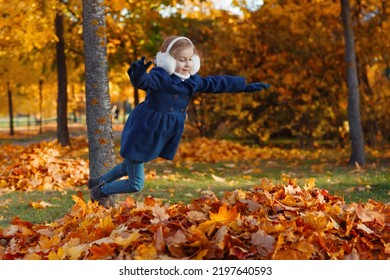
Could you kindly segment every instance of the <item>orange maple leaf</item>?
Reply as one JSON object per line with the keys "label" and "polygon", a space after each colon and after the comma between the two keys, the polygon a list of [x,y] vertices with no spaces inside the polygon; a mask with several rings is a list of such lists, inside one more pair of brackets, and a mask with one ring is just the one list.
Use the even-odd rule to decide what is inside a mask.
{"label": "orange maple leaf", "polygon": [[225,204],[219,208],[218,213],[214,213],[210,212],[210,221],[217,222],[226,222],[231,221],[236,219],[239,215],[237,212],[237,211],[236,207],[232,207],[231,209],[228,209],[227,205]]}
{"label": "orange maple leaf", "polygon": [[91,252],[90,259],[96,260],[99,259],[106,259],[111,257],[117,246],[115,244],[101,243],[100,245],[96,244],[93,245],[89,248],[90,254]]}
{"label": "orange maple leaf", "polygon": [[199,229],[207,235],[210,236],[211,234],[217,226],[219,224],[227,224],[234,225],[231,223],[236,221],[235,220],[239,217],[239,213],[237,211],[236,207],[233,207],[229,209],[228,209],[228,205],[224,204],[219,208],[218,213],[214,213],[210,212],[210,219],[206,221],[199,225]]}

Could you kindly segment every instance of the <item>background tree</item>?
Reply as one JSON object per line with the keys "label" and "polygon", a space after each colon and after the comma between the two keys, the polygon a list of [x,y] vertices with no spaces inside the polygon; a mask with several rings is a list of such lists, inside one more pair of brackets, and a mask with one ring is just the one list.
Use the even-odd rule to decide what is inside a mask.
{"label": "background tree", "polygon": [[[103,0],[83,0],[83,30],[85,63],[85,83],[87,118],[87,128],[89,151],[89,155],[90,177],[97,178],[105,173],[115,165],[115,159],[111,112],[111,106],[109,92],[108,74],[107,51],[106,26],[105,19],[105,8]],[[108,206],[114,203],[112,198],[108,200],[105,199],[99,203]]]}
{"label": "background tree", "polygon": [[14,117],[13,110],[12,93],[9,82],[7,82],[7,87],[8,105],[10,121],[10,135],[13,136],[15,134],[14,129],[14,123],[13,119]]}
{"label": "background tree", "polygon": [[[58,40],[56,44],[56,56],[57,68],[58,86],[57,109],[57,137],[58,141],[62,146],[66,146],[70,145],[70,142],[67,117],[68,111],[67,109],[68,105],[68,97],[67,88],[68,84],[67,79],[67,72],[65,51],[64,32],[63,13],[61,9],[59,9],[56,14],[55,21],[55,29]],[[59,2],[61,3],[64,1],[62,0]]]}
{"label": "background tree", "polygon": [[361,165],[365,165],[364,139],[360,115],[360,106],[359,85],[357,73],[355,49],[354,38],[354,34],[351,22],[350,5],[349,0],[341,0],[341,14],[344,31],[345,43],[345,54],[346,70],[348,89],[348,118],[350,130],[351,148],[351,154],[349,162],[350,165],[357,163]]}
{"label": "background tree", "polygon": [[390,115],[383,112],[388,111],[387,106],[389,102],[390,94],[390,85],[389,80],[386,76],[386,69],[390,69],[390,45],[386,42],[390,42],[390,25],[388,24],[390,15],[390,1],[385,1],[366,0],[364,1],[356,1],[351,8],[351,17],[354,24],[355,43],[355,47],[357,59],[357,65],[359,84],[361,119],[366,143],[371,146],[383,146],[389,138],[390,134]]}

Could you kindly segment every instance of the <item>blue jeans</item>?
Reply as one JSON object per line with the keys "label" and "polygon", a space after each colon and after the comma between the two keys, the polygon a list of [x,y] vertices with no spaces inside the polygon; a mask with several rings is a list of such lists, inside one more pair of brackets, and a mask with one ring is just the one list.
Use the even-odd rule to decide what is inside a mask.
{"label": "blue jeans", "polygon": [[[144,183],[144,162],[136,162],[125,159],[122,163],[116,166],[101,177],[99,181],[105,183],[101,188],[102,192],[109,195],[121,193],[131,193],[138,192],[143,189]],[[128,176],[129,179],[117,180],[124,176]]]}

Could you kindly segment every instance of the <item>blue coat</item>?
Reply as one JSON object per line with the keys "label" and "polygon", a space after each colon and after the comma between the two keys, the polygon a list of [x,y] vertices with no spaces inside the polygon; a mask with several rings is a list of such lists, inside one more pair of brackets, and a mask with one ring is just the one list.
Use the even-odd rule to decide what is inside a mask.
{"label": "blue coat", "polygon": [[154,67],[150,72],[137,79],[131,75],[129,76],[134,87],[146,91],[146,97],[143,102],[136,106],[127,120],[122,133],[120,153],[122,157],[133,161],[146,162],[161,157],[169,160],[173,159],[181,139],[183,131],[186,114],[186,109],[193,94],[198,92],[209,93],[224,93],[243,92],[245,85],[245,78],[236,76],[209,76],[203,78],[196,74],[185,80],[184,81],[174,74],[170,75],[162,68],[158,67]]}

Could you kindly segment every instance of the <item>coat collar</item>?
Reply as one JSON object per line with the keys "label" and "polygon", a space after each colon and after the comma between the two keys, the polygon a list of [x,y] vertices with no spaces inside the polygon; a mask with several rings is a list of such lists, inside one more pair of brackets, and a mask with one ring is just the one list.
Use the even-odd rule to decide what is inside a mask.
{"label": "coat collar", "polygon": [[187,82],[194,85],[195,81],[194,75],[192,75],[188,78],[183,81],[180,77],[174,74],[173,74],[171,75],[170,76],[171,80],[173,84],[178,84],[183,82]]}
{"label": "coat collar", "polygon": [[190,78],[190,74],[188,72],[188,76],[185,76],[179,73],[175,72],[173,74],[179,77],[179,79],[180,77],[182,81],[186,80],[186,79]]}

